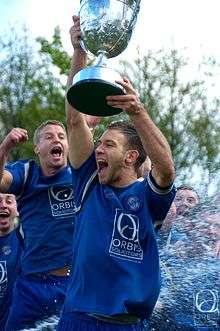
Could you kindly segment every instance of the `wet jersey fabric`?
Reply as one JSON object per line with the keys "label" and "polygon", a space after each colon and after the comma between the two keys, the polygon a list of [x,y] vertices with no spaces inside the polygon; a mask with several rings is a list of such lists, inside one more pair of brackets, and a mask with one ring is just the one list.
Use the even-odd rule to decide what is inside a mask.
{"label": "wet jersey fabric", "polygon": [[71,172],[71,168],[69,165],[52,176],[43,176],[40,167],[33,161],[19,161],[13,164],[9,164],[5,167],[13,175],[13,181],[11,186],[9,192],[16,195],[24,240],[24,253],[22,257],[22,274],[29,274],[61,268],[65,266],[70,266],[72,258],[72,240],[74,225],[74,217],[75,207],[73,190]]}
{"label": "wet jersey fabric", "polygon": [[4,330],[4,328],[8,314],[12,299],[12,294],[15,281],[20,271],[20,259],[22,248],[15,229],[8,234],[4,236],[0,236],[0,331]]}
{"label": "wet jersey fabric", "polygon": [[59,316],[62,309],[69,277],[49,275],[41,273],[43,274],[29,275],[23,275],[19,276],[16,282],[12,305],[6,326],[5,331],[11,331],[22,330],[26,328],[34,328],[39,323],[53,316]]}
{"label": "wet jersey fabric", "polygon": [[172,186],[162,189],[157,186],[151,175],[142,181],[136,181],[127,187],[117,188],[106,185],[102,185],[98,182],[95,158],[93,153],[90,158],[78,169],[73,171],[73,184],[75,188],[77,209],[81,211],[76,216],[73,251],[74,266],[71,273],[71,277],[64,308],[64,312],[82,312],[108,315],[123,314],[131,314],[143,318],[149,317],[158,298],[160,287],[160,279],[159,260],[155,229],[165,217],[174,198],[176,189]]}

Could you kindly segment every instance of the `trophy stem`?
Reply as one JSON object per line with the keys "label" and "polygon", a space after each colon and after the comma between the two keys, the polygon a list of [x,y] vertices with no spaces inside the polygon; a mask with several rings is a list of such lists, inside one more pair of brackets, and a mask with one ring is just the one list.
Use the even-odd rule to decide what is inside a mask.
{"label": "trophy stem", "polygon": [[107,55],[106,57],[107,52],[103,51],[99,51],[97,59],[95,62],[95,66],[106,67],[107,65]]}
{"label": "trophy stem", "polygon": [[106,102],[106,97],[110,95],[123,95],[124,91],[122,87],[115,82],[122,79],[119,73],[111,69],[104,65],[102,61],[105,60],[105,55],[100,54],[99,61],[99,65],[97,64],[92,67],[87,67],[81,70],[74,76],[73,80],[73,84],[67,92],[67,99],[70,105],[71,105],[79,111],[83,113],[95,116],[110,116],[118,114],[122,111],[122,109],[109,106]]}

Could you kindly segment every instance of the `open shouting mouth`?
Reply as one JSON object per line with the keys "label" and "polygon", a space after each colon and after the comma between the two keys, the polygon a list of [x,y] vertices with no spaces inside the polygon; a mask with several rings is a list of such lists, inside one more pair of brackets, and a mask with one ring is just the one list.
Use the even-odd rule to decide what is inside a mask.
{"label": "open shouting mouth", "polygon": [[102,173],[106,170],[108,166],[108,162],[106,160],[102,159],[97,159],[97,165],[98,173]]}
{"label": "open shouting mouth", "polygon": [[54,157],[52,158],[59,158],[63,155],[63,151],[61,147],[62,146],[55,146],[50,150],[50,154]]}

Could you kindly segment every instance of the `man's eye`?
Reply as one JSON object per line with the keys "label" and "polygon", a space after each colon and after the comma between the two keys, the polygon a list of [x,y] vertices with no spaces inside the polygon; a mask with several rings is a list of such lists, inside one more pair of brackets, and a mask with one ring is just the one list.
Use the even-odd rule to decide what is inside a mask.
{"label": "man's eye", "polygon": [[186,199],[189,201],[187,202],[193,203],[194,201],[194,199],[190,198]]}

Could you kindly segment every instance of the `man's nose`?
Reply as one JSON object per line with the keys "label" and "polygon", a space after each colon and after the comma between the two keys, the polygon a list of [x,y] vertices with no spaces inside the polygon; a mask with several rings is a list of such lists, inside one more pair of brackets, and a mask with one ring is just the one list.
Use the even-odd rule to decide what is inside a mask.
{"label": "man's nose", "polygon": [[186,207],[187,206],[191,205],[189,201],[186,199],[184,199],[183,203]]}
{"label": "man's nose", "polygon": [[103,145],[100,144],[100,145],[96,147],[96,152],[97,154],[102,153],[103,153],[104,149],[103,150]]}
{"label": "man's nose", "polygon": [[56,136],[54,136],[53,142],[60,142],[61,140],[58,135]]}
{"label": "man's nose", "polygon": [[2,209],[6,209],[7,207],[7,205],[5,201],[3,199],[0,203],[0,208]]}

